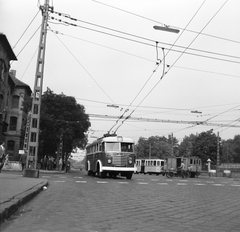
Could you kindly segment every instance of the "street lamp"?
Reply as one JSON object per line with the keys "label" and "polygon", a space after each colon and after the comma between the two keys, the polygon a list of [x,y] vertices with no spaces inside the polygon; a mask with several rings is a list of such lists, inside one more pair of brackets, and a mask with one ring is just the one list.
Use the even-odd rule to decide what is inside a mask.
{"label": "street lamp", "polygon": [[179,33],[180,31],[181,30],[171,28],[167,26],[153,26],[154,29],[157,30],[165,31],[173,33]]}

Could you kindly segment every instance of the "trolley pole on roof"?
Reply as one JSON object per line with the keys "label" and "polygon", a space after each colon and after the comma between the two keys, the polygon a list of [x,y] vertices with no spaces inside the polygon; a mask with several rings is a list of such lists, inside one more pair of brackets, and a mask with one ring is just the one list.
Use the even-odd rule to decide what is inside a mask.
{"label": "trolley pole on roof", "polygon": [[28,145],[26,149],[27,153],[27,168],[34,169],[38,168],[37,167],[38,158],[39,136],[40,115],[41,101],[42,89],[43,83],[44,61],[45,55],[46,43],[47,29],[48,23],[49,9],[53,7],[49,7],[49,0],[45,0],[45,2],[43,6],[39,6],[42,12],[42,22],[40,34],[40,38],[38,52],[36,70],[34,85],[31,113],[31,117],[28,140]]}

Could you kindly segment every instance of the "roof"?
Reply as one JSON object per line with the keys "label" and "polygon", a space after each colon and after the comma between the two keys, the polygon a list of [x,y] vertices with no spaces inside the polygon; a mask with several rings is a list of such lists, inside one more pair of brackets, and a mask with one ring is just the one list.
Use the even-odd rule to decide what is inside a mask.
{"label": "roof", "polygon": [[25,88],[29,93],[30,96],[32,92],[32,91],[30,87],[28,87],[30,86],[26,84],[15,77],[15,73],[10,71],[9,74],[9,75],[11,78],[15,86],[16,87]]}
{"label": "roof", "polygon": [[2,33],[0,33],[0,43],[2,43],[8,55],[10,60],[17,60],[17,59],[10,45],[6,36],[7,35],[5,35]]}

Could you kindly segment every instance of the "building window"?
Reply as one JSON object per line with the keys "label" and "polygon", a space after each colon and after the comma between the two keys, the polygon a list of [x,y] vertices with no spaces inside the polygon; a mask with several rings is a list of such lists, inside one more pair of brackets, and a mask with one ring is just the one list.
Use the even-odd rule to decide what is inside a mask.
{"label": "building window", "polygon": [[18,108],[19,106],[19,96],[13,96],[12,99],[12,108]]}
{"label": "building window", "polygon": [[2,113],[3,109],[3,95],[1,93],[0,98],[0,113]]}
{"label": "building window", "polygon": [[1,58],[0,61],[0,76],[2,80],[3,82],[4,80],[5,67],[4,62]]}
{"label": "building window", "polygon": [[38,120],[35,118],[33,118],[32,121],[32,126],[33,128],[37,128],[37,124]]}
{"label": "building window", "polygon": [[14,151],[15,143],[15,141],[11,140],[10,139],[7,143],[7,150],[10,151]]}
{"label": "building window", "polygon": [[38,106],[39,105],[35,104],[34,103],[33,114],[38,114]]}
{"label": "building window", "polygon": [[32,142],[36,142],[37,134],[38,133],[32,132],[31,135],[30,141]]}
{"label": "building window", "polygon": [[9,130],[14,131],[16,131],[17,125],[17,117],[10,117],[10,123]]}

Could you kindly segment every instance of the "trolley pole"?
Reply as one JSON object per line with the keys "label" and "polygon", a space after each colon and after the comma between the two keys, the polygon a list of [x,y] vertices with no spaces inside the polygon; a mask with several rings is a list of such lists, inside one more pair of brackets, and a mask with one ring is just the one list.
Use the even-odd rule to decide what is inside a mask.
{"label": "trolley pole", "polygon": [[48,24],[49,8],[49,0],[45,0],[45,2],[44,6],[40,6],[40,8],[42,12],[42,22],[40,34],[40,38],[38,52],[36,70],[34,86],[33,97],[32,102],[31,115],[28,140],[27,153],[27,167],[30,167],[30,169],[36,169],[37,167],[38,158],[39,136],[40,114],[41,104],[41,100],[43,81],[44,63],[46,44],[47,28]]}

